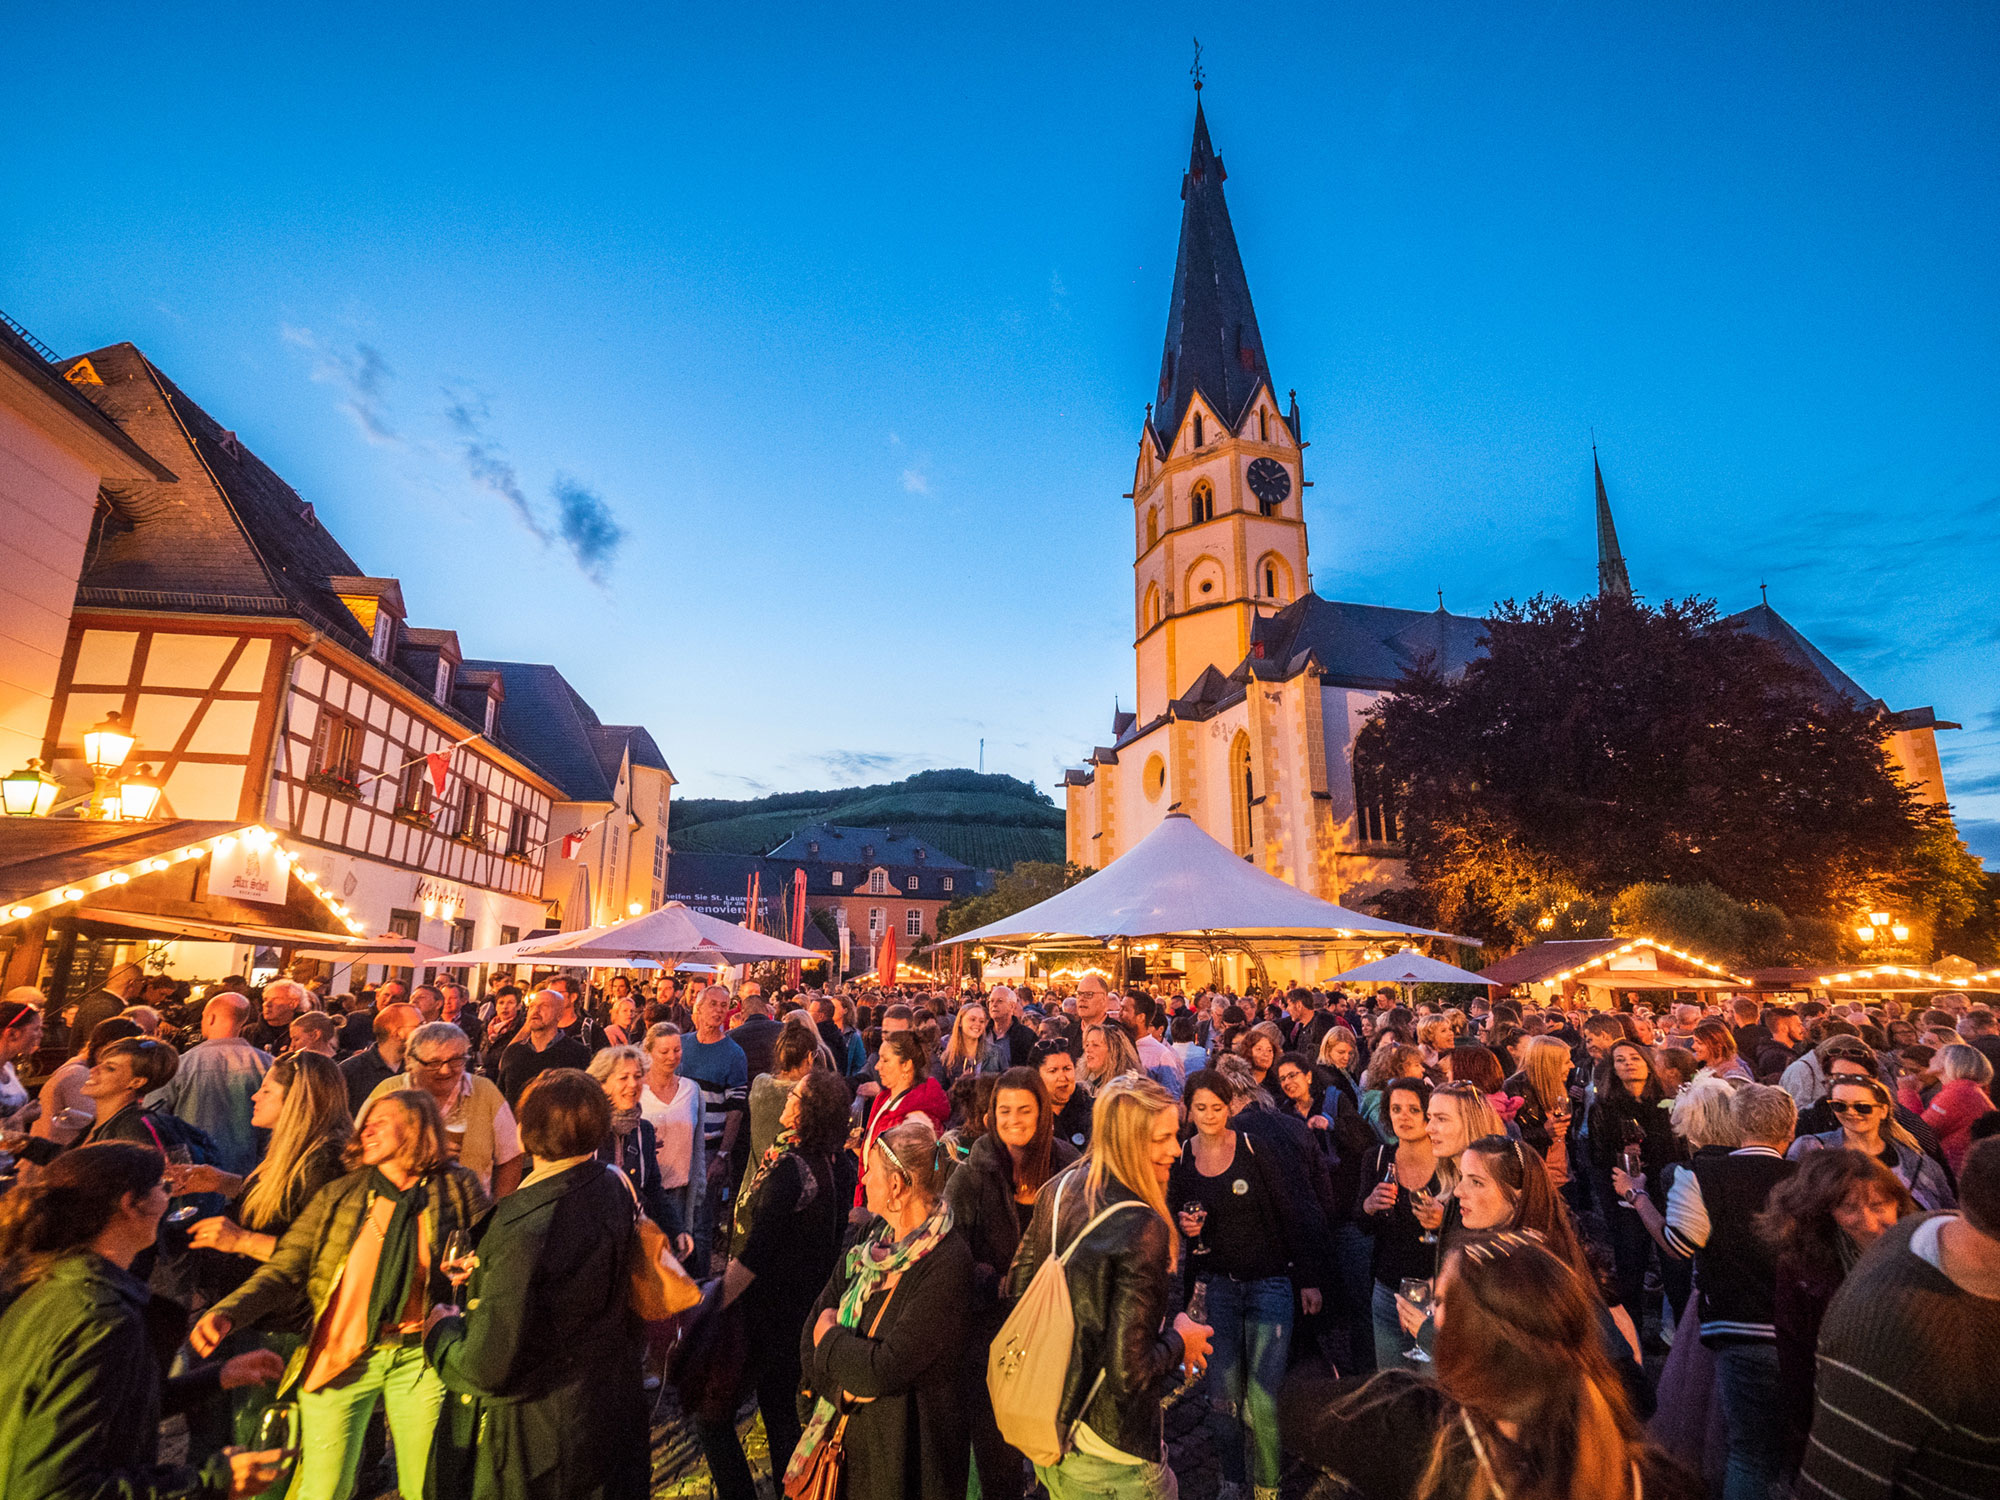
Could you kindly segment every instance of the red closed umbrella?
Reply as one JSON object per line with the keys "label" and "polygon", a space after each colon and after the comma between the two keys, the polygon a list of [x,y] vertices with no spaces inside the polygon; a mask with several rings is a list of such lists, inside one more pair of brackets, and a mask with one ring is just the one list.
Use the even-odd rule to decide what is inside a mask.
{"label": "red closed umbrella", "polygon": [[896,982],[897,960],[897,941],[894,929],[890,927],[885,934],[883,942],[879,950],[878,983],[885,987],[892,987]]}

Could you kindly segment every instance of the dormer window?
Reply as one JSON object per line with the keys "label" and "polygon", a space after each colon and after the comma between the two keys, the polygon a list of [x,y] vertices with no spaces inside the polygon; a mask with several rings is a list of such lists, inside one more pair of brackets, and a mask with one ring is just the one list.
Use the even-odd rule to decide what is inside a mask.
{"label": "dormer window", "polygon": [[494,732],[497,715],[497,701],[489,695],[486,699],[483,726],[485,735],[490,738]]}
{"label": "dormer window", "polygon": [[817,840],[809,842],[809,855],[816,857],[820,854],[820,846]]}
{"label": "dormer window", "polygon": [[917,876],[913,875],[908,877],[907,882],[907,890],[914,893],[918,888],[919,881]]}
{"label": "dormer window", "polygon": [[371,643],[371,654],[374,660],[384,663],[388,661],[393,642],[394,618],[387,610],[377,609]]}
{"label": "dormer window", "polygon": [[875,850],[873,844],[868,844],[863,847],[862,853],[865,860],[872,859]]}
{"label": "dormer window", "polygon": [[885,894],[888,889],[887,872],[879,868],[870,872],[868,886],[869,894]]}
{"label": "dormer window", "polygon": [[926,857],[926,850],[919,846],[914,852],[915,859],[920,863],[924,861]]}
{"label": "dormer window", "polygon": [[954,887],[953,877],[947,876],[942,878],[942,889],[946,892],[952,891]]}
{"label": "dormer window", "polygon": [[831,883],[834,887],[839,888],[844,886],[844,872],[837,869],[831,872]]}
{"label": "dormer window", "polygon": [[452,684],[452,666],[449,660],[441,656],[437,663],[434,686],[434,698],[441,705],[448,703]]}

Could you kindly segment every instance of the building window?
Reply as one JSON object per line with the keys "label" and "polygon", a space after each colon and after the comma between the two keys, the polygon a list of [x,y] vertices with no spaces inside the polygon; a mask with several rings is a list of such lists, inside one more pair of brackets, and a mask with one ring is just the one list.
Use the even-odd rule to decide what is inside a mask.
{"label": "building window", "polygon": [[913,875],[907,878],[907,890],[913,893],[917,891],[919,882],[917,877]]}
{"label": "building window", "polygon": [[[414,940],[418,938],[421,919],[419,913],[412,911],[392,910],[387,925],[389,933]],[[391,967],[386,970],[386,979],[399,980],[407,986],[413,981],[413,969],[406,967]]]}
{"label": "building window", "polygon": [[512,812],[509,829],[507,851],[508,855],[521,855],[526,853],[528,845],[528,835],[529,815],[526,809],[517,807]]}
{"label": "building window", "polygon": [[519,927],[503,925],[500,929],[500,945],[506,945],[519,941]]}
{"label": "building window", "polygon": [[1192,495],[1191,508],[1191,524],[1199,524],[1214,519],[1214,498],[1212,488],[1205,480],[1196,485]]}
{"label": "building window", "polygon": [[837,929],[844,931],[849,927],[849,916],[846,906],[836,906],[834,911]]}
{"label": "building window", "polygon": [[877,937],[885,930],[886,920],[886,910],[881,907],[871,907],[869,911],[868,930],[871,940]]}
{"label": "building window", "polygon": [[886,870],[876,869],[870,872],[868,884],[868,890],[870,894],[882,894],[887,892],[888,887]]}
{"label": "building window", "polygon": [[945,875],[942,879],[942,889],[946,892],[951,892],[954,887],[953,877]]}
{"label": "building window", "polygon": [[485,793],[480,789],[469,784],[464,785],[462,811],[458,832],[460,837],[477,842],[483,842],[485,834]]}
{"label": "building window", "polygon": [[665,835],[656,833],[654,843],[653,866],[653,875],[656,882],[665,880],[667,847]]}
{"label": "building window", "polygon": [[1204,424],[1203,417],[1198,411],[1193,417],[1193,446],[1198,448],[1204,445]]}
{"label": "building window", "polygon": [[1264,571],[1265,593],[1267,597],[1273,598],[1277,597],[1277,584],[1275,567],[1267,564]]}
{"label": "building window", "polygon": [[1368,725],[1357,738],[1353,762],[1353,779],[1358,837],[1366,843],[1396,843],[1401,841],[1402,825],[1393,784],[1373,752],[1380,740],[1373,725]]}
{"label": "building window", "polygon": [[820,846],[817,840],[809,842],[809,855],[816,858],[820,852]]}
{"label": "building window", "polygon": [[1258,414],[1260,441],[1268,441],[1268,412],[1260,406]]}
{"label": "building window", "polygon": [[497,716],[497,700],[490,695],[486,698],[483,725],[485,735],[490,738],[493,734]]}
{"label": "building window", "polygon": [[378,603],[371,640],[371,656],[378,662],[387,662],[393,645],[394,617]]}
{"label": "building window", "polygon": [[448,704],[452,683],[452,667],[449,660],[441,656],[437,664],[434,686],[434,697],[439,704]]}
{"label": "building window", "polygon": [[905,935],[910,938],[919,938],[922,934],[922,909],[917,907],[906,908],[905,919]]}
{"label": "building window", "polygon": [[1253,849],[1252,811],[1255,799],[1250,741],[1247,733],[1239,731],[1232,743],[1229,760],[1232,821],[1232,841],[1235,853],[1248,859]]}
{"label": "building window", "polygon": [[474,921],[467,919],[455,919],[451,924],[448,936],[448,952],[453,953],[469,952],[473,948]]}
{"label": "building window", "polygon": [[420,756],[403,769],[397,807],[399,812],[422,812],[427,809],[431,795],[431,787],[428,759]]}
{"label": "building window", "polygon": [[837,869],[831,872],[831,884],[836,888],[841,888],[844,884],[844,872]]}
{"label": "building window", "polygon": [[1146,526],[1146,543],[1149,548],[1158,542],[1158,512],[1156,507],[1148,510]]}
{"label": "building window", "polygon": [[321,773],[353,782],[359,770],[364,731],[360,723],[341,714],[322,708],[317,722],[309,769],[313,773]]}

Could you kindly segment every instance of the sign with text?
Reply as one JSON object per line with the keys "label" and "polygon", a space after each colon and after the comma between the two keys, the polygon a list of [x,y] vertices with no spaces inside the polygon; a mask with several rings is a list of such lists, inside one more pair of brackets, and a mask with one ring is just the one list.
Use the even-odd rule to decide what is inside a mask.
{"label": "sign with text", "polygon": [[227,848],[218,848],[212,853],[208,877],[208,891],[212,894],[247,902],[269,905],[284,905],[287,897],[288,867],[278,859],[276,849],[268,844],[260,845],[239,837]]}

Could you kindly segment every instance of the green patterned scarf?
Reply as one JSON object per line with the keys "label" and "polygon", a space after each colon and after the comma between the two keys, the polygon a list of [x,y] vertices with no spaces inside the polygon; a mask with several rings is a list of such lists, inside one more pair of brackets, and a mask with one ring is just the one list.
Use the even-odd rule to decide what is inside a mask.
{"label": "green patterned scarf", "polygon": [[[838,1327],[858,1329],[865,1305],[886,1280],[899,1277],[934,1249],[954,1226],[951,1211],[941,1198],[933,1212],[905,1241],[897,1242],[892,1226],[882,1221],[846,1254],[847,1284],[837,1307],[836,1319]],[[786,1479],[804,1475],[839,1414],[834,1403],[821,1394],[787,1468]]]}
{"label": "green patterned scarf", "polygon": [[740,1239],[748,1235],[755,1200],[765,1180],[782,1157],[797,1146],[798,1135],[795,1128],[788,1127],[781,1129],[773,1144],[765,1151],[736,1201],[733,1217],[736,1232]]}

